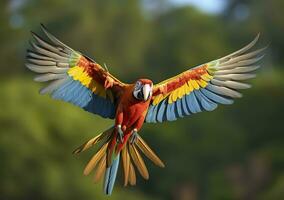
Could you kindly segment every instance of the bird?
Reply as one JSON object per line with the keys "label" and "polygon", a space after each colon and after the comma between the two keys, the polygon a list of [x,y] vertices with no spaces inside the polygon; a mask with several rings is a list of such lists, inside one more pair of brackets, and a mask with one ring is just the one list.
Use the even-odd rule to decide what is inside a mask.
{"label": "bird", "polygon": [[140,78],[135,82],[130,84],[122,82],[110,73],[107,67],[102,66],[89,57],[71,48],[52,35],[42,23],[41,29],[46,38],[32,32],[31,46],[27,51],[26,61],[25,65],[28,69],[37,74],[33,81],[46,83],[39,93],[48,94],[54,99],[61,100],[74,104],[86,111],[114,121],[113,125],[101,133],[79,146],[73,153],[78,154],[94,146],[100,146],[84,169],[84,175],[88,175],[94,171],[94,182],[96,183],[104,179],[103,190],[106,195],[111,195],[113,190],[119,165],[122,162],[124,186],[136,184],[136,176],[137,170],[144,179],[149,179],[149,172],[141,155],[144,155],[159,167],[165,167],[164,163],[142,138],[139,133],[144,123],[161,123],[167,121],[172,121],[201,112],[216,110],[219,104],[228,105],[233,104],[235,99],[242,97],[241,90],[250,88],[252,86],[244,81],[255,77],[255,72],[260,66],[259,62],[263,58],[266,47],[251,51],[259,39],[259,33],[252,42],[240,49],[228,55],[212,61],[196,66],[168,79],[156,84],[151,80],[146,78]]}

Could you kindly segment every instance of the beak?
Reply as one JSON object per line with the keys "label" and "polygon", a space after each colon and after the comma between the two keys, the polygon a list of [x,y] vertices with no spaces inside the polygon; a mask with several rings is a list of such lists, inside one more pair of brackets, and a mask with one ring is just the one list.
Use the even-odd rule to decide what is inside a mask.
{"label": "beak", "polygon": [[147,101],[150,96],[151,92],[151,86],[149,84],[145,84],[143,87],[143,95],[144,101]]}

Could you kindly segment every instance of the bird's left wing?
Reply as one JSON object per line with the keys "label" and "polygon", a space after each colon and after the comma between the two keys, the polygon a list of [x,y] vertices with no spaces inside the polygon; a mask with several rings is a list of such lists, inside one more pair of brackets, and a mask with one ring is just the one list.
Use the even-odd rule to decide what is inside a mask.
{"label": "bird's left wing", "polygon": [[256,76],[250,72],[255,71],[259,66],[255,64],[263,57],[262,53],[264,48],[252,52],[248,52],[255,44],[259,38],[259,34],[252,42],[243,48],[231,54],[216,60],[196,67],[186,71],[174,77],[164,81],[158,84],[154,85],[152,99],[145,121],[149,123],[153,123],[167,121],[173,121],[181,117],[204,111],[211,111],[217,108],[217,104],[232,104],[234,98],[239,98],[242,96],[239,90],[250,88],[250,85],[241,82]]}
{"label": "bird's left wing", "polygon": [[32,35],[35,41],[31,42],[32,50],[28,50],[27,55],[27,61],[26,65],[30,70],[39,74],[34,80],[40,82],[49,82],[45,87],[40,90],[40,94],[50,94],[53,98],[63,100],[74,104],[89,112],[99,115],[106,118],[114,118],[116,105],[120,94],[121,88],[126,85],[113,76],[106,70],[97,63],[79,52],[72,49],[60,41],[48,32],[42,24],[42,29],[49,41],[44,40],[33,32]]}

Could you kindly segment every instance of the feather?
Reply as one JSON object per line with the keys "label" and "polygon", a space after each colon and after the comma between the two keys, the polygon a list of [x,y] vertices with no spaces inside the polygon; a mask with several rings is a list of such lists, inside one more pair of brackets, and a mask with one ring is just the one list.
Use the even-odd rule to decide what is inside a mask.
{"label": "feather", "polygon": [[41,27],[43,31],[46,35],[54,44],[64,48],[61,50],[68,54],[73,53],[71,52],[75,52],[75,51],[63,43],[54,36],[47,31],[46,27],[42,24],[41,23]]}
{"label": "feather", "polygon": [[66,77],[66,74],[58,74],[46,73],[48,74],[40,75],[36,76],[34,79],[34,81],[39,82],[44,82],[58,79],[62,79]]}
{"label": "feather", "polygon": [[187,105],[189,110],[190,110],[191,113],[197,113],[202,111],[198,102],[194,93],[193,92],[191,93],[190,94],[186,96]]}
{"label": "feather", "polygon": [[110,135],[111,135],[114,128],[113,126],[111,127],[105,131],[101,133],[95,137],[89,140],[73,151],[73,154],[77,154],[82,152],[88,149],[93,146],[99,142],[104,139],[107,140],[108,140]]}
{"label": "feather", "polygon": [[183,114],[183,110],[182,106],[181,99],[178,99],[175,103],[175,112],[177,116],[182,118],[183,116],[184,118]]}
{"label": "feather", "polygon": [[190,79],[189,81],[195,90],[198,90],[200,87],[198,83],[197,84],[196,80],[194,80]]}
{"label": "feather", "polygon": [[75,94],[76,89],[77,89],[82,85],[77,81],[72,81],[72,84],[68,86],[67,90],[65,91],[64,92],[63,97],[62,99],[67,102],[71,102],[72,104],[72,102],[75,97],[74,92]]}
{"label": "feather", "polygon": [[56,61],[54,58],[48,57],[41,54],[39,54],[30,50],[27,50],[27,57],[30,58],[34,58],[42,60]]}
{"label": "feather", "polygon": [[163,122],[165,119],[165,112],[166,104],[166,100],[162,100],[164,101],[160,102],[159,109],[157,115],[157,121],[159,122]]}
{"label": "feather", "polygon": [[230,54],[218,60],[224,60],[230,58],[234,56],[236,56],[245,52],[252,48],[257,42],[259,38],[260,34],[257,34],[257,35],[252,42],[247,45],[241,49]]}
{"label": "feather", "polygon": [[175,114],[174,107],[175,106],[174,103],[170,104],[168,102],[166,110],[166,116],[168,121],[175,121],[177,118]]}
{"label": "feather", "polygon": [[61,48],[57,48],[53,46],[47,42],[45,41],[36,34],[37,33],[32,32],[31,31],[32,35],[37,42],[44,48],[49,50],[62,56],[69,56],[68,54],[62,51],[59,51],[63,49]]}
{"label": "feather", "polygon": [[168,99],[169,99],[169,104],[171,104],[177,100],[178,96],[179,89],[178,89],[174,90],[174,91],[170,93],[170,95]]}
{"label": "feather", "polygon": [[55,66],[56,64],[56,62],[55,61],[41,60],[37,59],[27,58],[27,61],[34,64],[44,67],[45,66]]}
{"label": "feather", "polygon": [[52,93],[52,98],[57,99],[61,99],[63,100],[65,96],[66,95],[64,94],[68,92],[70,87],[74,84],[75,81],[71,78],[73,77],[67,76],[68,80],[57,89],[53,92]]}
{"label": "feather", "polygon": [[129,151],[132,159],[138,170],[143,178],[147,180],[148,178],[149,180],[149,174],[144,162],[141,156],[137,150],[134,145],[131,144],[127,147],[129,147]]}
{"label": "feather", "polygon": [[136,186],[136,177],[135,170],[131,161],[130,160],[129,167],[129,181],[130,185],[134,186],[135,184]]}
{"label": "feather", "polygon": [[60,62],[56,64],[58,65],[57,66],[61,68],[70,68],[70,67],[69,63]]}
{"label": "feather", "polygon": [[71,102],[76,105],[78,105],[80,100],[82,100],[82,95],[86,92],[87,88],[83,85],[78,83],[78,87],[75,88],[77,89],[73,91],[74,98],[72,98]]}
{"label": "feather", "polygon": [[261,56],[254,58],[246,60],[231,64],[222,64],[217,68],[220,69],[228,69],[238,67],[251,65],[256,63],[261,60],[264,56],[263,54],[262,56]]}
{"label": "feather", "polygon": [[220,70],[216,71],[215,74],[216,75],[232,74],[237,73],[245,73],[249,72],[254,71],[260,67],[261,66],[249,66],[245,67],[237,67],[232,69]]}
{"label": "feather", "polygon": [[227,87],[233,89],[247,89],[251,87],[251,85],[243,83],[232,81],[222,81],[214,79],[213,80],[212,78],[211,83],[218,86],[222,86]]}
{"label": "feather", "polygon": [[152,121],[153,111],[155,107],[154,105],[150,105],[148,110],[147,113],[146,120],[147,122],[151,122],[155,123],[155,121]]}
{"label": "feather", "polygon": [[242,94],[234,90],[224,87],[217,86],[210,84],[208,84],[207,89],[215,93],[222,95],[228,96],[234,98],[241,98],[242,96]]}
{"label": "feather", "polygon": [[154,152],[146,143],[139,135],[137,138],[137,143],[136,143],[139,148],[145,155],[147,157],[155,164],[160,167],[165,167],[165,165],[164,164]]}
{"label": "feather", "polygon": [[235,63],[246,60],[253,57],[257,56],[267,48],[265,47],[266,48],[259,49],[249,53],[238,56],[230,59],[230,60],[225,62],[224,64],[230,64]]}
{"label": "feather", "polygon": [[56,80],[52,82],[45,87],[41,89],[40,89],[39,93],[42,95],[44,94],[51,93],[58,88],[63,84],[69,80],[67,76],[66,78]]}
{"label": "feather", "polygon": [[225,98],[214,93],[206,89],[202,89],[199,91],[201,91],[203,95],[204,95],[213,101],[217,103],[228,105],[232,104],[233,102],[233,100],[231,99]]}
{"label": "feather", "polygon": [[98,183],[100,180],[103,174],[105,173],[106,169],[106,156],[105,154],[99,162],[97,168],[95,172],[94,179],[94,183]]}
{"label": "feather", "polygon": [[127,186],[129,178],[129,165],[130,159],[128,151],[126,147],[125,146],[122,150],[121,154],[122,156],[123,165],[124,173],[124,186]]}
{"label": "feather", "polygon": [[106,152],[107,146],[108,146],[108,142],[104,144],[99,150],[91,159],[87,165],[84,170],[84,175],[88,175],[95,167],[99,160],[103,157]]}
{"label": "feather", "polygon": [[157,120],[156,119],[159,106],[159,105],[155,106],[154,107],[154,108],[152,112],[151,119],[149,119],[153,122],[156,122]]}
{"label": "feather", "polygon": [[68,58],[64,57],[61,56],[55,53],[45,49],[39,46],[32,42],[31,41],[31,45],[34,49],[36,51],[39,53],[47,56],[58,60],[58,61],[67,62],[68,62]]}
{"label": "feather", "polygon": [[76,104],[77,105],[82,108],[84,108],[88,103],[89,102],[91,101],[91,92],[88,88],[84,87],[83,87],[81,92],[80,93],[80,97],[81,98],[77,99]]}
{"label": "feather", "polygon": [[184,113],[184,114],[188,116],[188,115],[192,115],[191,114],[187,106],[186,97],[185,95],[181,100]]}
{"label": "feather", "polygon": [[223,80],[245,80],[250,79],[255,77],[255,74],[228,74],[226,75],[216,75],[215,74],[214,79]]}
{"label": "feather", "polygon": [[68,70],[68,68],[59,68],[55,66],[40,66],[28,63],[25,63],[26,67],[32,71],[39,73],[66,73]]}
{"label": "feather", "polygon": [[207,111],[212,111],[217,108],[217,104],[208,99],[207,97],[200,92],[200,90],[196,91],[194,91],[194,92],[202,107]]}
{"label": "feather", "polygon": [[117,174],[118,167],[120,158],[120,154],[118,154],[116,158],[111,165],[111,166],[106,169],[104,183],[104,193],[107,195],[111,195],[114,185]]}

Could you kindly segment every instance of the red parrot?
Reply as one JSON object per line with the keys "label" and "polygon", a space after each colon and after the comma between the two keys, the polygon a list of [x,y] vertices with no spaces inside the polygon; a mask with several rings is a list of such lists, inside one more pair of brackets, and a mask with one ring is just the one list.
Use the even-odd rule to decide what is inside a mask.
{"label": "red parrot", "polygon": [[250,88],[249,84],[241,82],[256,76],[252,72],[260,67],[255,64],[262,59],[265,48],[253,51],[249,51],[257,42],[259,35],[249,44],[243,48],[222,58],[200,65],[162,82],[154,85],[150,79],[138,79],[134,84],[125,84],[110,74],[108,70],[81,53],[72,49],[57,39],[42,25],[42,29],[46,36],[47,41],[32,32],[34,40],[31,44],[32,50],[27,50],[27,58],[26,67],[32,71],[40,74],[33,79],[38,82],[50,82],[40,90],[40,94],[50,94],[52,98],[72,103],[91,113],[115,120],[114,125],[102,133],[86,142],[73,152],[77,154],[97,144],[102,145],[86,166],[83,174],[87,175],[95,169],[95,182],[99,181],[104,174],[104,192],[109,196],[112,192],[120,160],[122,160],[124,175],[124,185],[136,185],[135,167],[144,178],[149,179],[148,171],[140,153],[143,153],[159,167],[164,167],[163,163],[158,157],[138,134],[144,123],[152,123],[176,120],[181,117],[188,116],[198,112],[215,110],[218,104],[232,104],[234,99],[242,96],[239,90]]}

